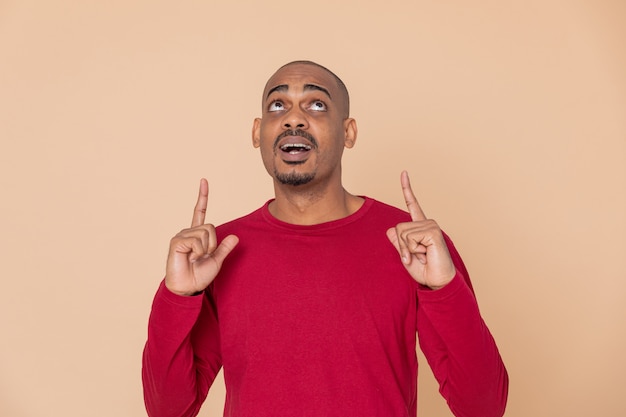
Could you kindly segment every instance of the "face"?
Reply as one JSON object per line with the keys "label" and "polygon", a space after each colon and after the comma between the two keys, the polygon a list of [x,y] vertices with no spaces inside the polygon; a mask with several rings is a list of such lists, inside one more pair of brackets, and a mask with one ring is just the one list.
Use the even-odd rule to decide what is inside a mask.
{"label": "face", "polygon": [[347,98],[340,88],[332,74],[317,66],[306,64],[293,64],[282,68],[271,77],[264,90],[262,103],[262,118],[255,119],[253,126],[253,145],[260,149],[264,165],[270,175],[280,184],[296,186],[322,181],[340,181],[341,173],[341,159],[344,147],[352,148],[356,139],[356,124],[354,120],[347,117]]}

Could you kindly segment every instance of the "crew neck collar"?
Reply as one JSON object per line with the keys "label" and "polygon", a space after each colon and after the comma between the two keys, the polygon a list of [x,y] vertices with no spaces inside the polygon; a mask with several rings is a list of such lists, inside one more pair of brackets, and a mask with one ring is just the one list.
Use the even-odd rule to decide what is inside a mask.
{"label": "crew neck collar", "polygon": [[311,231],[320,231],[332,229],[344,226],[360,219],[365,215],[372,205],[374,200],[368,197],[362,196],[358,196],[365,200],[359,209],[353,213],[345,217],[331,221],[310,225],[300,225],[288,223],[278,219],[271,214],[269,210],[269,204],[275,200],[275,199],[268,200],[261,209],[261,214],[264,220],[273,226],[285,229],[302,232]]}

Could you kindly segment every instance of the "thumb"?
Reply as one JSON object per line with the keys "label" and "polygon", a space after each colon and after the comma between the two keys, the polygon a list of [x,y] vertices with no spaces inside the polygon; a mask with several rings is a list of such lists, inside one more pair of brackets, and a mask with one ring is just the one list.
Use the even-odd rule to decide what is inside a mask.
{"label": "thumb", "polygon": [[225,237],[212,254],[212,257],[217,261],[220,266],[224,260],[236,246],[239,241],[238,237],[234,235],[229,235]]}
{"label": "thumb", "polygon": [[386,234],[389,240],[394,247],[395,247],[399,254],[401,254],[401,250],[400,248],[399,241],[396,229],[395,228],[391,228],[387,230]]}

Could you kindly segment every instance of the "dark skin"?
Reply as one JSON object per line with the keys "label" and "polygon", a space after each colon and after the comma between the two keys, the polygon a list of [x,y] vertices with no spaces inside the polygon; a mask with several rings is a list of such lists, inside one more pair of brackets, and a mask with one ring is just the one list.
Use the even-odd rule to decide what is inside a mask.
{"label": "dark skin", "polygon": [[[263,94],[262,118],[254,119],[252,131],[253,146],[260,149],[263,162],[274,183],[275,198],[269,207],[270,213],[277,218],[290,224],[311,225],[343,218],[357,212],[364,200],[347,192],[341,183],[341,160],[344,148],[353,148],[357,134],[356,120],[347,117],[347,97],[331,74],[316,65],[297,63],[280,68],[268,81]],[[192,295],[204,290],[217,276],[224,260],[240,240],[234,235],[226,236],[218,246],[214,226],[205,222],[208,199],[208,182],[202,179],[190,229],[179,232],[171,241],[166,269],[165,284],[170,291],[180,295]],[[433,289],[441,288],[451,281],[456,272],[440,229],[435,221],[425,216],[412,190],[407,172],[401,174],[401,188],[412,221],[399,224],[387,231],[388,240],[397,250],[406,269],[416,281]],[[302,182],[307,181],[294,186],[294,181]]]}
{"label": "dark skin", "polygon": [[[263,94],[262,117],[254,120],[252,132],[253,146],[260,149],[263,162],[274,183],[275,199],[270,206],[270,212],[279,219],[292,224],[315,224],[342,218],[355,212],[363,203],[362,199],[348,193],[343,187],[341,181],[341,160],[344,148],[352,148],[356,142],[357,132],[356,120],[346,117],[347,98],[341,91],[334,77],[324,70],[312,65],[296,64],[279,69],[268,81]],[[311,150],[291,155],[275,148],[276,138],[285,132],[298,129],[302,130],[312,137],[316,144]],[[277,178],[279,174],[297,176],[314,176],[311,181],[303,185],[295,186],[281,183]],[[285,136],[277,145],[290,142],[303,145],[312,145],[311,141],[299,136]]]}

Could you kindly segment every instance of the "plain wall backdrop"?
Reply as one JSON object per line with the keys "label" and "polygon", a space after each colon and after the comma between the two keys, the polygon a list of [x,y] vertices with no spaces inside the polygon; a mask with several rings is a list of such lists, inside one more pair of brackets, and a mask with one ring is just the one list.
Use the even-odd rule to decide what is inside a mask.
{"label": "plain wall backdrop", "polygon": [[[344,178],[346,189],[403,207],[399,171],[408,169],[420,203],[454,239],[469,268],[483,314],[498,343],[512,380],[507,417],[591,416],[616,417],[626,415],[626,127],[626,2],[620,0],[404,1],[367,2],[352,0],[305,3],[286,1],[72,1],[0,0],[0,371],[0,415],[8,417],[145,416],[140,381],[141,356],[152,297],[163,275],[169,238],[189,224],[200,177],[210,181],[209,219],[216,224],[248,213],[273,196],[272,185],[250,140],[251,123],[259,115],[262,85],[278,66],[294,59],[310,59],[332,68],[348,84],[359,129],[358,144],[344,155]],[[421,362],[419,416],[450,416],[426,364]],[[225,388],[218,380],[200,415],[221,416]]]}

